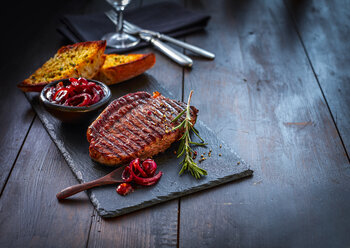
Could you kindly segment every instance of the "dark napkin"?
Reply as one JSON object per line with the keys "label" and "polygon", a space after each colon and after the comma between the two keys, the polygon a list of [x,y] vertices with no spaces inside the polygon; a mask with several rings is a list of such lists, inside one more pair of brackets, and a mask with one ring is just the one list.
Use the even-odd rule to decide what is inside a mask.
{"label": "dark napkin", "polygon": [[[176,37],[188,34],[205,28],[210,18],[210,16],[204,13],[195,12],[187,9],[175,3],[169,2],[163,2],[149,5],[138,8],[126,10],[123,17],[130,22],[143,28],[167,34]],[[94,13],[96,14],[82,15],[64,15],[61,19],[62,25],[57,28],[59,32],[65,36],[74,43],[78,42],[96,40],[100,40],[104,34],[115,31],[116,27],[103,13]],[[125,52],[149,45],[143,41],[135,47],[121,50],[109,48],[105,51],[108,53],[115,52]]]}

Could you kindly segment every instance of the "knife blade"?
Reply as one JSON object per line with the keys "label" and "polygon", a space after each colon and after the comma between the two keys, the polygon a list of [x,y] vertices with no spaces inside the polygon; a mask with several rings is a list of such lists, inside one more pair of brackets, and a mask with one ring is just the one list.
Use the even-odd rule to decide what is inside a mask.
{"label": "knife blade", "polygon": [[182,66],[192,67],[193,63],[192,59],[174,49],[153,36],[140,33],[139,36],[141,39],[152,44],[155,47],[166,55],[173,60]]}
{"label": "knife blade", "polygon": [[128,25],[134,26],[136,28],[141,32],[147,34],[149,34],[159,39],[170,42],[185,49],[209,59],[213,59],[215,58],[215,54],[208,51],[197,46],[192,45],[164,34],[157,32],[151,30],[143,29],[140,27],[125,20],[123,22]]}

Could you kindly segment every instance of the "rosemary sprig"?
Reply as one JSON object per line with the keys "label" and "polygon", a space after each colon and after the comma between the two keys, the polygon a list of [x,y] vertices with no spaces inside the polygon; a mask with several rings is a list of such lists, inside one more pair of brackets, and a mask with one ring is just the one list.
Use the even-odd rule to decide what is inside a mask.
{"label": "rosemary sprig", "polygon": [[[204,141],[199,135],[198,131],[194,127],[191,121],[190,108],[190,101],[194,90],[191,90],[186,108],[179,115],[175,117],[172,121],[173,122],[177,121],[182,115],[186,114],[185,119],[177,126],[172,129],[172,131],[182,128],[184,129],[184,135],[180,138],[180,142],[179,147],[177,152],[178,158],[184,155],[183,161],[179,164],[183,166],[179,173],[181,175],[184,171],[188,170],[196,179],[200,179],[200,176],[207,175],[207,171],[199,167],[193,160],[192,155],[194,152],[190,146],[191,144],[196,145],[203,146],[208,145]],[[190,137],[190,133],[191,131],[200,139],[202,143],[193,142]]]}

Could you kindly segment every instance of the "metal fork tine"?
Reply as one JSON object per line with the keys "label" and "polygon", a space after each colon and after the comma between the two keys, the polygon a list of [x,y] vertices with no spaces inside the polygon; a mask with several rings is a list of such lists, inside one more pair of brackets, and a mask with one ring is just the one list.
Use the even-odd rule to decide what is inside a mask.
{"label": "metal fork tine", "polygon": [[[116,12],[115,14],[114,10],[108,10],[110,11],[106,11],[105,14],[116,26],[117,23],[116,16]],[[125,25],[125,24],[123,21],[124,31],[127,33],[132,34],[136,34],[137,32],[137,30],[133,29],[129,24],[129,23]]]}
{"label": "metal fork tine", "polygon": [[[136,32],[141,30],[141,28],[125,20],[123,21],[123,25],[128,27],[131,31],[132,29]],[[116,14],[114,10],[108,10],[110,11],[106,11],[105,14],[111,19],[117,20],[116,19]]]}
{"label": "metal fork tine", "polygon": [[112,22],[116,24],[116,20],[117,22],[116,18],[115,13],[113,10],[108,11],[104,12],[105,14]]}
{"label": "metal fork tine", "polygon": [[130,30],[131,29],[133,29],[131,27],[124,22],[123,23],[124,28],[126,28]]}
{"label": "metal fork tine", "polygon": [[133,24],[132,24],[129,22],[125,20],[124,19],[124,24],[134,28],[140,29],[142,29],[137,26]]}
{"label": "metal fork tine", "polygon": [[133,29],[133,28],[127,25],[123,25],[124,29],[127,30],[137,32],[137,30]]}
{"label": "metal fork tine", "polygon": [[136,34],[136,32],[132,32],[134,31],[129,29],[130,28],[124,27],[124,31],[129,34]]}
{"label": "metal fork tine", "polygon": [[[141,34],[142,29],[126,21],[123,21],[124,32],[133,35],[137,34],[144,40],[154,45],[154,46],[165,54],[173,60],[183,66],[187,66],[191,67],[193,63],[193,61],[188,57],[180,52],[169,46],[165,44],[156,38],[153,38],[151,35]],[[115,13],[111,11],[107,11],[106,13],[105,11],[106,16],[115,24],[116,24],[116,15]]]}
{"label": "metal fork tine", "polygon": [[125,21],[123,23],[124,27],[128,28],[130,30],[134,30],[136,32],[140,31],[138,30],[134,27]]}
{"label": "metal fork tine", "polygon": [[108,10],[110,11],[106,11],[105,14],[109,17],[111,17],[115,19],[115,12],[112,10]]}
{"label": "metal fork tine", "polygon": [[111,10],[104,12],[108,15],[111,16],[116,19],[116,12],[115,11],[111,9]]}

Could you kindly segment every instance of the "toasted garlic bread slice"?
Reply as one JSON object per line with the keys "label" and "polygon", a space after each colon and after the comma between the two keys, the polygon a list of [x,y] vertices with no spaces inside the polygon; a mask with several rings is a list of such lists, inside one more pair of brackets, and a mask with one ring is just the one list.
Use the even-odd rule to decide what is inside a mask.
{"label": "toasted garlic bread slice", "polygon": [[99,72],[96,76],[95,79],[99,81],[103,82],[108,85],[115,84],[132,78],[141,74],[152,67],[156,61],[155,55],[152,52],[147,54],[133,54],[125,55],[111,54],[105,55],[106,57],[105,61]]}
{"label": "toasted garlic bread slice", "polygon": [[47,84],[53,81],[71,77],[79,77],[92,78],[97,74],[105,59],[104,53],[106,46],[106,41],[86,41],[88,42],[83,42],[65,46],[60,48],[55,55],[46,62],[28,78],[21,82],[18,86],[21,90],[26,92],[31,91],[39,92]]}

